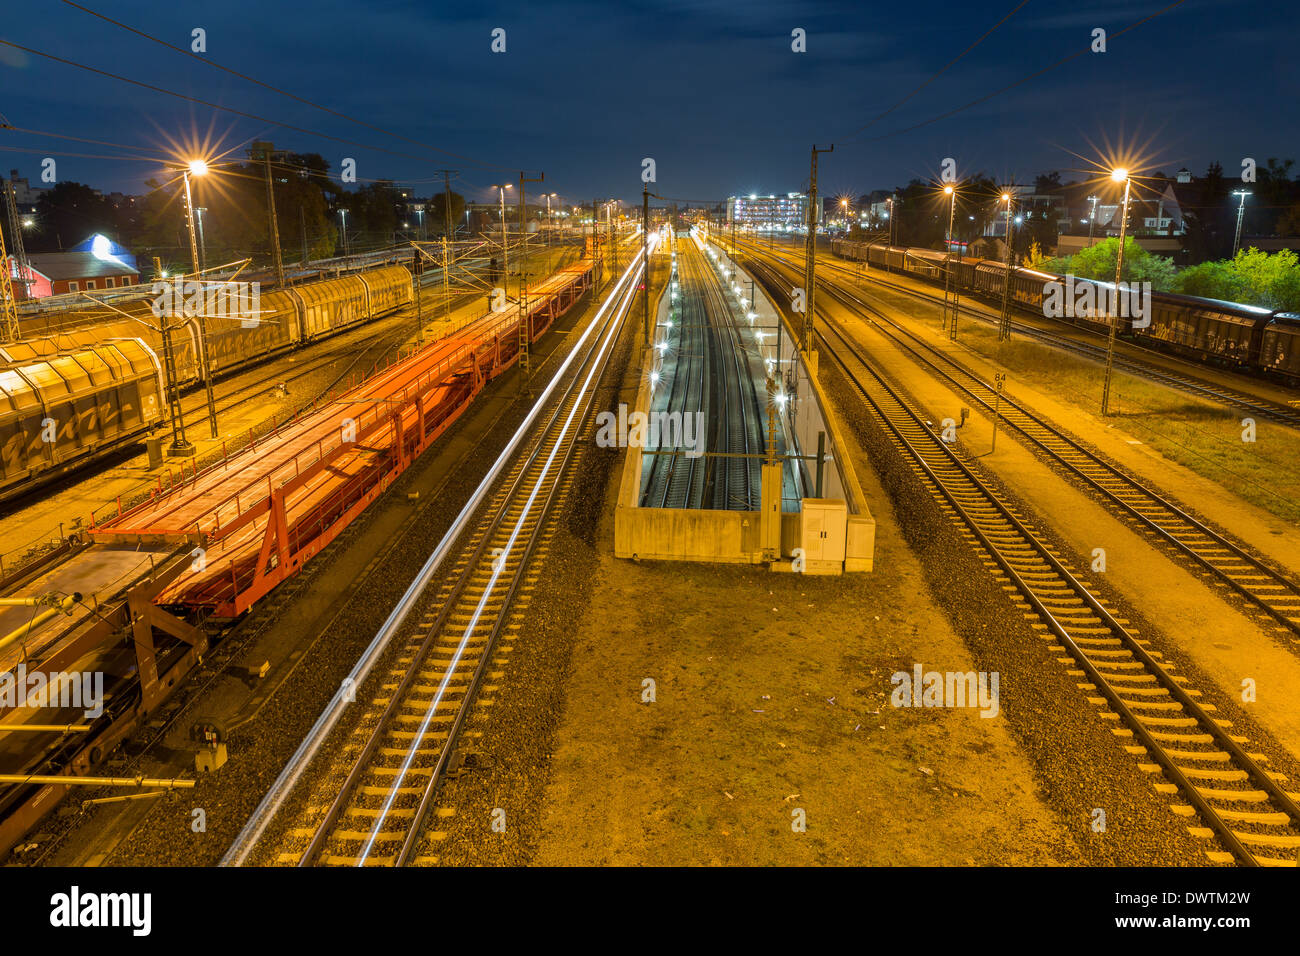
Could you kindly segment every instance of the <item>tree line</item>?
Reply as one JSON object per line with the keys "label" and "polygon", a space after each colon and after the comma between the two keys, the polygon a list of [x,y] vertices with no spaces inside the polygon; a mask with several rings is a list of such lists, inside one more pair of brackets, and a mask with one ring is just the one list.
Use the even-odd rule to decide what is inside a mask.
{"label": "tree line", "polygon": [[[1295,160],[1269,158],[1255,170],[1255,182],[1243,183],[1239,176],[1227,176],[1221,163],[1211,163],[1204,174],[1190,183],[1177,184],[1176,178],[1160,172],[1137,179],[1132,200],[1154,204],[1170,184],[1175,184],[1185,225],[1181,261],[1184,265],[1226,259],[1233,255],[1239,200],[1232,191],[1246,189],[1252,194],[1246,199],[1243,236],[1300,236],[1300,178],[1292,178]],[[894,238],[901,245],[941,249],[948,230],[949,200],[933,183],[915,179],[893,191]],[[966,244],[983,236],[987,224],[1003,215],[1004,206],[999,201],[1003,186],[982,171],[959,184],[953,224],[953,238]],[[1042,249],[1054,249],[1062,225],[1057,207],[1048,203],[1020,205],[1013,212],[1023,218],[1015,233],[1016,250],[1022,255],[1035,245]],[[1087,206],[1087,197],[1102,191],[1102,203],[1115,204],[1119,199],[1119,187],[1110,183],[1062,182],[1059,171],[1033,177],[1034,195],[1063,197],[1066,210]]]}
{"label": "tree line", "polygon": [[[355,252],[390,245],[396,236],[418,238],[418,221],[404,212],[411,199],[391,181],[380,180],[349,190],[331,176],[329,163],[317,153],[282,153],[272,164],[273,190],[282,257],[286,264],[342,254],[342,224],[346,221],[348,250]],[[115,203],[84,183],[62,181],[39,195],[34,221],[22,234],[28,252],[54,252],[73,246],[94,233],[102,233],[133,252],[146,273],[152,256],[178,268],[189,269],[189,239],[184,207],[184,185],[179,173],[168,179],[150,178],[144,195]],[[194,201],[202,228],[205,264],[209,267],[250,257],[259,268],[272,262],[265,168],[262,162],[244,161],[216,166],[204,176],[190,178]],[[424,226],[427,237],[440,237],[444,230],[446,196],[438,191],[425,203]],[[465,198],[454,192],[450,196],[453,225],[464,215]]]}

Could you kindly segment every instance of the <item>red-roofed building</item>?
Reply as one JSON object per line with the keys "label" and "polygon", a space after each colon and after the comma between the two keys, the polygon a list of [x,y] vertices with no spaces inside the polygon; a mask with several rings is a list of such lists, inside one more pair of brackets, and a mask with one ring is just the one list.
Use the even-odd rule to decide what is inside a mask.
{"label": "red-roofed building", "polygon": [[[36,299],[72,292],[87,291],[100,291],[138,284],[141,276],[135,266],[112,258],[103,258],[91,252],[29,253],[27,257],[31,271],[31,281],[25,297]],[[16,299],[24,299],[24,285],[11,256],[9,265]]]}

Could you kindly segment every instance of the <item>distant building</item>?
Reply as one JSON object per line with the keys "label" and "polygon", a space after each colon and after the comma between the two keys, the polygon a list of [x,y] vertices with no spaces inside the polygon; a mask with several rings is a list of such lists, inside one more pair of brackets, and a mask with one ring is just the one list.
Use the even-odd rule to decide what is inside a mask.
{"label": "distant building", "polygon": [[[89,251],[27,254],[31,282],[25,296],[35,299],[72,292],[109,290],[139,283],[140,275],[132,260],[130,264],[110,255],[104,255],[102,248],[100,253]],[[15,297],[24,298],[23,284],[16,265],[10,256],[10,274],[15,280],[14,285]]]}
{"label": "distant building", "polygon": [[[1004,188],[1012,194],[1011,212],[1013,233],[1017,230],[1027,214],[1032,214],[1036,210],[1041,213],[1053,208],[1050,197],[1044,202],[1034,191],[1033,186],[1023,185],[1012,185]],[[991,209],[984,222],[982,236],[986,238],[996,238],[1002,241],[989,247],[1003,250],[1004,256],[1007,225],[1006,207],[1000,198],[989,199]]]}
{"label": "distant building", "polygon": [[101,234],[97,233],[88,237],[81,242],[68,248],[66,252],[74,252],[91,253],[99,258],[109,261],[115,261],[132,269],[137,269],[136,258],[128,249]]}
{"label": "distant building", "polygon": [[29,184],[28,178],[24,177],[19,178],[17,169],[11,169],[8,182],[13,187],[16,203],[19,207],[21,212],[33,212],[41,194],[49,190],[43,187],[34,187]]}
{"label": "distant building", "polygon": [[[731,197],[726,200],[726,222],[759,229],[775,229],[789,231],[806,227],[808,215],[808,198],[806,194],[788,193],[782,196],[771,195],[765,196]],[[816,218],[819,223],[822,219],[823,201],[820,196],[817,201]]]}

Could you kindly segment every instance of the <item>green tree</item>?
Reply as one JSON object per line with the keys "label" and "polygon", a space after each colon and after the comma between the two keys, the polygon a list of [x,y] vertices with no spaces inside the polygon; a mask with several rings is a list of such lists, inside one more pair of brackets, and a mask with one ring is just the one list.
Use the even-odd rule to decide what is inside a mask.
{"label": "green tree", "polygon": [[1230,185],[1224,176],[1222,167],[1217,161],[1210,165],[1195,191],[1194,206],[1183,209],[1186,231],[1184,247],[1191,262],[1200,262],[1221,258],[1229,254],[1235,227],[1235,214],[1227,201]]}
{"label": "green tree", "polygon": [[1252,248],[1240,250],[1234,259],[1206,262],[1184,270],[1178,275],[1177,290],[1187,294],[1289,311],[1300,311],[1300,257],[1290,249],[1271,254]]}
{"label": "green tree", "polygon": [[37,202],[36,217],[38,228],[34,233],[24,237],[27,251],[34,252],[58,251],[78,243],[95,233],[116,234],[116,213],[112,205],[95,190],[81,183],[67,181],[59,183],[41,194]]}
{"label": "green tree", "polygon": [[391,243],[397,226],[398,194],[391,181],[379,181],[374,183],[369,183],[352,193],[344,195],[339,204],[348,210],[347,219],[349,234],[349,248],[354,251],[377,248]]}
{"label": "green tree", "polygon": [[1289,176],[1294,164],[1294,159],[1279,160],[1274,157],[1269,157],[1264,168],[1258,169],[1258,183],[1255,189],[1257,195],[1255,209],[1250,209],[1251,201],[1247,200],[1246,220],[1248,233],[1256,235],[1278,235],[1278,221],[1296,198],[1296,185]]}
{"label": "green tree", "polygon": [[329,164],[318,153],[296,154],[288,156],[280,166],[276,180],[276,205],[284,257],[289,260],[302,258],[305,244],[307,258],[316,259],[332,255],[337,241],[337,233],[329,210],[332,200],[342,193],[341,186],[329,178]]}
{"label": "green tree", "polygon": [[1212,260],[1189,267],[1179,272],[1174,290],[1188,295],[1232,301],[1242,301],[1243,295],[1237,276],[1230,263],[1222,260]]}
{"label": "green tree", "polygon": [[914,246],[941,249],[947,230],[949,211],[949,200],[931,184],[914,178],[904,187],[896,191],[897,198],[894,204],[896,224],[895,241],[902,246]]}
{"label": "green tree", "polygon": [[1276,234],[1280,236],[1295,236],[1300,235],[1300,201],[1292,205],[1280,216],[1276,226]]}
{"label": "green tree", "polygon": [[[445,213],[446,193],[437,193],[432,196],[425,214],[425,219],[427,234],[431,236],[445,232],[446,217]],[[452,228],[454,232],[458,225],[462,225],[466,206],[464,197],[452,191],[450,198]]]}
{"label": "green tree", "polygon": [[[1071,256],[1051,260],[1045,267],[1047,271],[1110,282],[1114,282],[1119,243],[1119,239],[1112,236]],[[1150,282],[1153,289],[1159,291],[1167,290],[1175,286],[1177,271],[1172,259],[1153,254],[1142,248],[1132,236],[1126,237],[1124,249],[1124,269],[1121,279],[1126,282]]]}

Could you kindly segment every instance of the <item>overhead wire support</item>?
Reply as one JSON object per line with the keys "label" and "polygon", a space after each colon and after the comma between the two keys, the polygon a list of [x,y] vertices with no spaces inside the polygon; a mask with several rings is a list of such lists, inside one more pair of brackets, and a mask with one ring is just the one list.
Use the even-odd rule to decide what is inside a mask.
{"label": "overhead wire support", "polygon": [[285,288],[283,265],[274,192],[271,164],[274,147],[270,141],[255,141],[248,155],[255,160],[260,156],[263,162],[265,173],[269,227],[269,239],[272,249],[277,288]]}
{"label": "overhead wire support", "polygon": [[15,299],[12,288],[10,262],[5,246],[2,229],[0,231],[0,274],[0,309],[2,313],[0,320],[3,324],[0,335],[4,342],[14,342],[20,338],[20,328]]}
{"label": "overhead wire support", "polygon": [[21,231],[22,227],[12,183],[5,180],[5,198],[10,228],[12,251],[12,261],[6,254],[4,243],[0,238],[0,265],[4,272],[4,290],[0,294],[4,300],[3,337],[6,342],[18,341],[21,337],[21,329],[17,311],[16,295],[13,290],[13,278],[17,279],[23,290],[23,299],[29,299],[32,274],[23,243]]}
{"label": "overhead wire support", "polygon": [[520,215],[521,245],[519,298],[520,306],[519,343],[520,391],[525,390],[530,370],[531,323],[528,309],[527,282],[528,259],[527,254],[526,187],[526,183],[540,183],[544,181],[544,172],[535,178],[526,177],[522,170],[519,175],[520,189],[519,193]]}
{"label": "overhead wire support", "polygon": [[819,153],[829,153],[834,151],[834,144],[824,149],[820,149],[814,144],[811,149],[810,184],[808,199],[808,232],[806,246],[805,277],[805,305],[801,347],[806,354],[811,351],[813,338],[815,295],[815,271],[816,235],[818,223],[817,206],[817,158]]}

